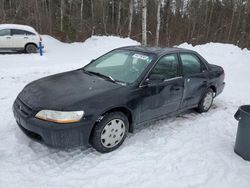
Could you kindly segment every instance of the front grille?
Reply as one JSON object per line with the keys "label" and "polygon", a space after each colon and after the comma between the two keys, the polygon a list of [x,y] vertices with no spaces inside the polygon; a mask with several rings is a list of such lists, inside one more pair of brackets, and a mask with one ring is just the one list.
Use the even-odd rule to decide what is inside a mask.
{"label": "front grille", "polygon": [[32,108],[31,108],[23,102],[19,99],[21,98],[17,98],[15,102],[15,106],[18,111],[24,116],[26,117],[30,117],[33,113],[33,112]]}

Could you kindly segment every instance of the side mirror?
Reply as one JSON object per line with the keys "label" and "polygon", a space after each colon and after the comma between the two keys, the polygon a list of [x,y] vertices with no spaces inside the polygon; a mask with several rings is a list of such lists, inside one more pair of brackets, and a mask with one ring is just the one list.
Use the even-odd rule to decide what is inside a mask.
{"label": "side mirror", "polygon": [[156,85],[162,83],[165,79],[166,78],[162,75],[160,74],[151,74],[145,81],[146,85],[151,86]]}

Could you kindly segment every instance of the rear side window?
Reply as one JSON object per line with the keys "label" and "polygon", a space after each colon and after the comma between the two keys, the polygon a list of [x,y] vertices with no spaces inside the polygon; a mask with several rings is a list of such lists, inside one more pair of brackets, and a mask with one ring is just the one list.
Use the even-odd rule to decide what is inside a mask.
{"label": "rear side window", "polygon": [[12,35],[36,35],[33,33],[28,31],[15,29],[12,29]]}
{"label": "rear side window", "polygon": [[182,63],[183,74],[184,76],[186,75],[190,75],[200,73],[202,72],[202,65],[198,57],[193,54],[180,54],[181,59]]}
{"label": "rear side window", "polygon": [[10,29],[2,29],[4,30],[0,30],[0,36],[9,36],[10,34]]}
{"label": "rear side window", "polygon": [[166,78],[164,79],[169,79],[174,78],[178,76],[178,59],[176,54],[170,54],[172,55],[167,55],[161,58],[154,68],[151,74],[155,74],[162,75]]}

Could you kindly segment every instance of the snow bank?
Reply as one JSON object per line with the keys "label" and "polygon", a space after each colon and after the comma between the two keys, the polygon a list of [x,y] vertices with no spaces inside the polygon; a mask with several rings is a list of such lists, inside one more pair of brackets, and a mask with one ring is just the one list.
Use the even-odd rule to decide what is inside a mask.
{"label": "snow bank", "polygon": [[186,43],[179,45],[180,47],[194,50],[198,52],[207,60],[211,63],[220,65],[224,68],[226,75],[226,86],[224,94],[232,100],[236,100],[239,101],[238,105],[243,104],[250,104],[249,94],[250,90],[250,84],[249,80],[250,76],[250,51],[246,49],[243,50],[236,46],[231,44],[210,43],[203,45],[193,46]]}
{"label": "snow bank", "polygon": [[0,187],[23,187],[27,188],[40,187],[107,187],[111,188],[124,187],[128,188],[139,187],[172,187],[210,187],[236,187],[247,188],[250,184],[250,162],[246,162],[233,152],[237,123],[233,117],[239,105],[250,103],[250,50],[241,50],[237,47],[232,45],[213,43],[193,47],[187,44],[183,44],[179,46],[199,51],[209,62],[223,66],[226,72],[226,88],[222,95],[217,98],[211,110],[205,114],[198,114],[193,111],[175,118],[164,120],[142,129],[127,138],[121,148],[114,152],[102,155],[91,149],[81,148],[63,151],[48,148],[27,138],[19,129],[13,117],[11,109],[12,104],[19,91],[29,82],[38,78],[59,72],[78,68],[83,66],[91,60],[116,47],[139,44],[131,39],[123,39],[116,37],[103,37],[95,36],[82,43],[64,44],[48,36],[43,36],[46,52],[42,58],[37,54],[10,54],[0,55],[0,117],[1,121],[0,128]]}

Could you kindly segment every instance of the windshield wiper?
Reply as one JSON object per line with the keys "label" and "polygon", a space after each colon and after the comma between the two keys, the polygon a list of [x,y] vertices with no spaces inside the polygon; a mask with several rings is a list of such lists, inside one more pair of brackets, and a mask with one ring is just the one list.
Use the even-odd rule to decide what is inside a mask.
{"label": "windshield wiper", "polygon": [[122,81],[116,80],[111,76],[109,76],[102,74],[98,72],[90,71],[88,71],[84,69],[81,70],[90,75],[95,75],[101,77],[114,83],[117,83],[124,86],[128,84],[127,83]]}
{"label": "windshield wiper", "polygon": [[100,77],[104,78],[116,83],[116,81],[112,76],[108,76],[100,73],[99,72],[89,71],[84,70],[85,72],[96,75]]}

